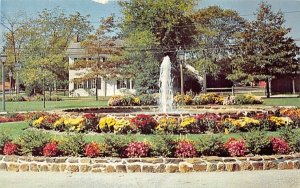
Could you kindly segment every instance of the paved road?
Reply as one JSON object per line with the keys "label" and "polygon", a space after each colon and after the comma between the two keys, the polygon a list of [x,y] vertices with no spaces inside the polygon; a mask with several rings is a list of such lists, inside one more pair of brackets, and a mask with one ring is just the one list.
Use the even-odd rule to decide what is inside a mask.
{"label": "paved road", "polygon": [[44,173],[33,173],[29,172],[23,173],[0,172],[0,188],[29,188],[42,187],[65,188],[70,187],[74,188],[78,187],[83,188],[87,187],[92,188],[97,187],[106,188],[116,187],[120,188],[124,187],[129,188],[146,188],[150,187],[165,188],[180,188],[182,187],[187,188],[212,187],[249,188],[256,188],[260,187],[267,188],[275,188],[279,187],[286,188],[300,188],[300,170],[287,170],[283,171],[276,170],[272,171],[257,171],[227,172],[194,173],[180,174],[179,173],[173,174],[160,174],[134,173],[125,174],[115,173],[111,174],[91,173]]}

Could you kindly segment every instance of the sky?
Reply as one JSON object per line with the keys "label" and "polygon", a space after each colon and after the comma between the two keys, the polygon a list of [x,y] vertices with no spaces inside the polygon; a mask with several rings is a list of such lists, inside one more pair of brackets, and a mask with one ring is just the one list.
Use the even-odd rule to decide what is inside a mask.
{"label": "sky", "polygon": [[[60,7],[62,9],[67,13],[73,13],[77,11],[84,15],[90,15],[90,21],[96,26],[101,17],[106,17],[114,13],[117,16],[121,16],[120,8],[116,0],[0,0],[1,1],[0,5],[1,15],[13,15],[20,11],[26,12],[27,15],[35,17],[39,12],[46,8],[51,9],[56,7]],[[272,5],[272,9],[275,11],[281,10],[286,14],[284,14],[286,21],[285,26],[292,29],[290,35],[294,38],[300,40],[300,4],[300,0],[265,0]],[[232,9],[237,11],[247,19],[254,19],[253,13],[258,9],[258,5],[262,0],[202,0],[200,4],[199,3],[199,8],[203,8],[212,5],[217,5],[223,8]],[[300,47],[300,41],[296,42]],[[3,41],[1,41],[0,45],[3,45]]]}

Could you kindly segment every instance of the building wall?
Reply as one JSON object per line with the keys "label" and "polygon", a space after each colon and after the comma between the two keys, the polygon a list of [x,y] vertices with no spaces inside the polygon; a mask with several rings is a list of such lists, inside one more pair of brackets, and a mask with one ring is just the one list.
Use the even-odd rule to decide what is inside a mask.
{"label": "building wall", "polygon": [[[91,84],[92,80],[84,82],[83,87],[86,87],[86,89],[82,88],[78,89],[78,84],[74,83],[73,80],[75,78],[79,78],[87,72],[88,72],[88,69],[78,70],[70,70],[69,68],[69,96],[77,97],[82,96],[90,96],[92,92],[93,93],[95,94],[95,88],[87,89],[89,88],[89,84]],[[135,91],[132,86],[132,80],[129,81],[127,85],[129,84],[128,89],[124,88],[120,88],[120,82],[122,81],[118,81],[114,79],[110,80],[105,80],[102,78],[100,78],[101,82],[99,83],[98,96],[107,96],[120,95],[124,93],[125,92],[121,92],[126,90],[126,91],[131,93],[135,93]],[[74,59],[77,58],[82,58],[85,56],[75,55],[70,55],[69,58],[69,65],[71,65],[74,63]]]}
{"label": "building wall", "polygon": [[[272,79],[271,84],[271,89],[272,93],[292,93],[293,91],[292,78],[288,77],[283,77],[283,76],[279,78]],[[300,92],[300,75],[298,75],[295,79],[295,92]]]}

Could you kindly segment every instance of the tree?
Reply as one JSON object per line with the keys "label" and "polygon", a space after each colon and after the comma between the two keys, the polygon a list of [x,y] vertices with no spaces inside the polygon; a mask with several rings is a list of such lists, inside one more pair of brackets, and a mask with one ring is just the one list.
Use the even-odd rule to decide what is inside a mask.
{"label": "tree", "polygon": [[[159,71],[158,65],[162,60],[163,56],[169,55],[172,63],[173,70],[173,74],[178,75],[178,63],[176,58],[177,50],[181,47],[184,49],[188,49],[193,42],[193,36],[195,29],[191,16],[194,11],[194,7],[198,4],[198,0],[167,0],[163,1],[159,0],[147,0],[143,1],[137,0],[131,0],[127,1],[120,1],[120,3],[124,19],[121,25],[122,37],[126,41],[125,45],[130,47],[124,49],[127,54],[127,59],[129,54],[133,54],[130,60],[132,64],[131,67],[137,67],[141,72],[141,74],[136,74],[136,72],[132,72],[136,80],[135,86],[138,90],[139,93],[155,92],[158,88],[155,83],[158,83]],[[142,75],[149,75],[146,77],[142,77]],[[147,41],[143,45],[142,41]],[[150,79],[147,84],[146,79]]]}
{"label": "tree", "polygon": [[[92,79],[96,79],[96,88],[95,92],[96,100],[98,100],[98,81],[101,76],[104,80],[106,86],[106,79],[125,77],[123,71],[122,66],[126,64],[126,61],[122,61],[119,57],[121,54],[122,47],[119,40],[112,34],[115,28],[114,19],[113,15],[108,17],[101,19],[101,23],[94,34],[89,35],[81,44],[86,50],[88,55],[93,58],[86,60],[80,60],[74,63],[71,68],[75,70],[87,69],[88,71],[81,73],[79,79],[73,80],[76,82],[80,82]],[[106,90],[105,92],[104,92],[106,97]],[[131,75],[126,75],[129,77]]]}
{"label": "tree", "polygon": [[227,60],[231,53],[231,45],[235,43],[236,37],[235,35],[243,29],[244,19],[235,11],[227,9],[222,9],[217,6],[210,6],[210,7],[199,10],[193,14],[193,20],[196,26],[197,33],[194,35],[197,43],[195,47],[196,51],[194,55],[195,59],[192,63],[196,68],[204,77],[204,89],[206,89],[206,74],[208,74],[216,76],[222,72],[222,74],[230,73],[224,70],[230,71],[223,63]]}
{"label": "tree", "polygon": [[291,29],[283,27],[285,21],[282,12],[272,13],[271,6],[263,2],[260,5],[256,15],[256,20],[247,23],[243,32],[241,32],[235,47],[235,56],[232,64],[235,69],[231,77],[236,79],[242,76],[248,78],[255,78],[266,81],[266,87],[267,97],[270,97],[270,93],[269,82],[272,78],[288,74],[291,74],[299,68],[297,65],[296,56],[297,51],[299,50],[294,41],[291,37],[287,36]]}
{"label": "tree", "polygon": [[[86,36],[90,32],[92,28],[87,18],[89,16],[83,16],[77,12],[66,16],[61,9],[56,8],[52,10],[44,9],[37,18],[31,18],[24,27],[24,34],[26,37],[26,42],[22,51],[24,65],[22,69],[21,74],[23,81],[26,86],[41,84],[41,78],[46,77],[47,78],[46,82],[52,84],[59,82],[65,83],[65,80],[68,80],[68,60],[65,54],[70,42],[75,34],[82,38]],[[35,71],[40,68],[39,72]]]}

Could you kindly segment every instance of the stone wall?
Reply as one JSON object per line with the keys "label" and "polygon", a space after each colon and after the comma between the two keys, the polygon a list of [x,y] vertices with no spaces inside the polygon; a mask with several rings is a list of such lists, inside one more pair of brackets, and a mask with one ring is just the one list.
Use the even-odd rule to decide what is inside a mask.
{"label": "stone wall", "polygon": [[27,171],[36,172],[44,172],[48,171],[57,172],[101,172],[110,173],[114,172],[125,173],[143,172],[152,173],[174,173],[178,172],[182,173],[189,172],[196,172],[229,171],[258,170],[265,170],[276,169],[280,170],[291,169],[300,169],[300,153],[290,155],[259,156],[245,157],[217,157],[187,158],[183,159],[177,158],[105,158],[55,157],[39,157],[17,156],[6,156],[0,155],[0,171],[27,172]]}

